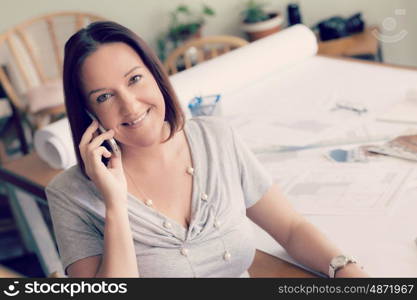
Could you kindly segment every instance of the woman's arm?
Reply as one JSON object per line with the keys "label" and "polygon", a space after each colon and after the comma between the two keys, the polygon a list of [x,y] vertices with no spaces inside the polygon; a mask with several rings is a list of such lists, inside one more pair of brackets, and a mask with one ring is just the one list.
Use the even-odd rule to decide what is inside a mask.
{"label": "woman's arm", "polygon": [[122,205],[111,207],[106,208],[104,235],[104,250],[103,255],[91,256],[77,261],[70,265],[67,270],[69,277],[139,277],[136,257],[133,240],[128,218],[127,208]]}
{"label": "woman's arm", "polygon": [[[128,217],[127,206],[118,204],[112,207],[106,207],[106,211],[104,237],[104,251],[100,267],[95,277],[139,277],[136,254]],[[107,203],[116,203],[116,201],[107,201]]]}
{"label": "woman's arm", "polygon": [[[79,147],[87,175],[94,183],[100,192],[104,200],[106,210],[105,217],[104,240],[104,249],[98,269],[97,266],[98,257],[96,256],[81,260],[70,266],[70,276],[88,273],[83,271],[83,267],[89,269],[88,274],[92,274],[96,277],[139,277],[135,251],[132,235],[129,222],[127,205],[127,184],[123,169],[121,156],[110,152],[102,145],[104,140],[113,138],[114,131],[110,130],[97,136],[96,131],[99,125],[97,121],[93,121],[83,135]],[[110,159],[107,166],[102,163],[102,156]]]}
{"label": "woman's arm", "polygon": [[[293,208],[289,202],[284,196],[275,183],[262,198],[254,205],[247,210],[247,216],[272,236],[278,243],[282,245],[293,258],[302,264],[321,273],[328,274],[329,265],[332,258],[343,253],[325,238],[323,234],[316,229],[313,225],[308,222],[298,213]],[[367,277],[368,275],[359,268],[358,264],[349,264],[337,272],[335,277]]]}

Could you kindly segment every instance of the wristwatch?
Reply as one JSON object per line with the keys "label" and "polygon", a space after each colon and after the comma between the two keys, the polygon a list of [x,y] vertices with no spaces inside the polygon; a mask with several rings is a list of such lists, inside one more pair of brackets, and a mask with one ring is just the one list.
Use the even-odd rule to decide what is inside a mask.
{"label": "wristwatch", "polygon": [[329,277],[331,278],[335,278],[335,275],[337,271],[345,267],[347,264],[352,263],[357,263],[357,262],[353,257],[344,255],[338,255],[331,260],[329,267]]}

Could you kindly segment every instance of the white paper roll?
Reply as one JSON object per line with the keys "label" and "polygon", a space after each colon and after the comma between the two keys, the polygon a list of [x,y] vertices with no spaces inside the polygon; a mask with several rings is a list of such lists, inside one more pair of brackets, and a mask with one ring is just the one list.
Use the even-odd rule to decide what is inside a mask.
{"label": "white paper roll", "polygon": [[56,122],[52,123],[37,131],[34,136],[34,144],[35,150],[41,159],[48,163],[52,168],[59,169],[66,169],[76,164],[76,158],[69,123],[67,117]]}
{"label": "white paper roll", "polygon": [[306,26],[299,24],[282,31],[251,43],[247,45],[205,62],[199,64],[187,70],[175,74],[170,77],[171,81],[176,92],[185,111],[189,114],[187,106],[189,101],[196,96],[203,96],[213,94],[221,94],[231,92],[255,81],[272,73],[276,74],[280,70],[285,70],[290,66],[301,62],[305,59],[315,55],[318,47],[316,38],[313,32]]}

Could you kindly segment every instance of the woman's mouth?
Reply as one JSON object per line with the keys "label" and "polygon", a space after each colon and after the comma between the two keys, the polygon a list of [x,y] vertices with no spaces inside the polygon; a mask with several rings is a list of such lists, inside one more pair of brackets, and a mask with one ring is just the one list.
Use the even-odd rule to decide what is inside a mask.
{"label": "woman's mouth", "polygon": [[122,123],[123,126],[131,128],[135,128],[140,127],[149,114],[151,108],[149,108],[137,118],[136,119],[129,122],[126,122]]}

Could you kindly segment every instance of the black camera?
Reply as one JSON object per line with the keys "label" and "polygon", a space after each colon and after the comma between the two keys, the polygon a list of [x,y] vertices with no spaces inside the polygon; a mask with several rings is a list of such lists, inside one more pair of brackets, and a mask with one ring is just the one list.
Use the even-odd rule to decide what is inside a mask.
{"label": "black camera", "polygon": [[332,17],[319,23],[315,26],[319,31],[320,39],[323,41],[345,37],[355,33],[363,32],[364,30],[365,24],[362,18],[361,12],[354,15],[346,19],[338,16]]}

